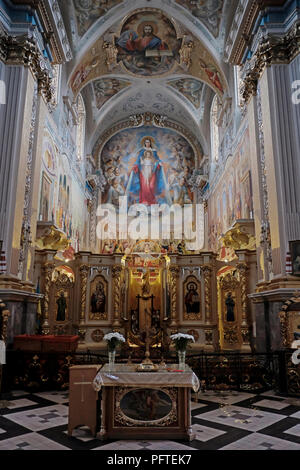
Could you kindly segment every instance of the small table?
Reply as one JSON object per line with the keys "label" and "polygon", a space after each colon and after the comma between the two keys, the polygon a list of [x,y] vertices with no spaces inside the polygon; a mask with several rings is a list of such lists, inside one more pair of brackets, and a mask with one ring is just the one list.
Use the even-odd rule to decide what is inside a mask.
{"label": "small table", "polygon": [[199,389],[199,380],[187,364],[184,371],[178,371],[178,365],[174,364],[154,372],[136,372],[136,365],[122,364],[115,364],[112,371],[107,363],[97,374],[93,382],[94,390],[99,391],[102,387],[102,410],[101,429],[97,436],[101,439],[179,439],[189,440],[193,439],[191,424],[191,387],[196,393]]}

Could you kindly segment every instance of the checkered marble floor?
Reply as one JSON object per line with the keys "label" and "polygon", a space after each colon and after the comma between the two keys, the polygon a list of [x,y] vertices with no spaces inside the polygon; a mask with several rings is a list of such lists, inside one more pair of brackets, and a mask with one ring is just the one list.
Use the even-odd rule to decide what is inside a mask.
{"label": "checkered marble floor", "polygon": [[192,400],[192,421],[195,437],[192,442],[178,441],[157,441],[133,440],[101,441],[92,436],[89,429],[83,426],[73,431],[72,436],[68,436],[67,430],[68,418],[68,392],[46,392],[33,394],[19,390],[12,393],[10,398],[0,410],[0,450],[108,450],[112,451],[125,450],[175,451],[212,450],[300,450],[300,400],[279,396],[273,390],[262,394],[214,391],[201,392]]}

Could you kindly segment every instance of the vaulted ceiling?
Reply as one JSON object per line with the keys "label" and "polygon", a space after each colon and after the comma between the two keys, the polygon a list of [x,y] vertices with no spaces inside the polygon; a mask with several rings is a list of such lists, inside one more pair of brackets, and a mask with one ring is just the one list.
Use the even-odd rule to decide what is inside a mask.
{"label": "vaulted ceiling", "polygon": [[[161,115],[188,128],[198,139],[205,155],[209,152],[209,140],[206,134],[207,128],[205,121],[208,117],[209,106],[214,95],[218,94],[221,100],[230,94],[228,68],[222,59],[223,50],[237,0],[104,0],[58,0],[72,47],[73,59],[67,66],[68,84],[73,100],[80,92],[84,99],[88,118],[87,123],[88,144],[91,153],[97,140],[108,128],[131,116],[148,112]],[[133,61],[132,56],[121,48],[122,38],[129,39],[129,32],[133,33],[136,40],[141,34],[141,28],[146,22],[152,25],[154,35],[161,39],[171,53],[163,55],[161,59],[153,59],[149,68],[149,58],[146,65]]]}

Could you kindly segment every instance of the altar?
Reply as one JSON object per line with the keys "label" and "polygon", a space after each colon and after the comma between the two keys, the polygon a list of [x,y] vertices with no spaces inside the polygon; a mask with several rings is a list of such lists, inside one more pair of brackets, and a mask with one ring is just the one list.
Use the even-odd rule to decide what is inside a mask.
{"label": "altar", "polygon": [[191,415],[191,388],[196,393],[199,389],[199,380],[193,371],[186,364],[185,371],[180,371],[175,363],[165,368],[161,368],[154,372],[138,372],[134,364],[115,364],[112,371],[107,363],[97,374],[93,382],[93,386],[96,391],[102,390],[101,417],[101,427],[98,437],[102,439],[177,439],[192,440]]}

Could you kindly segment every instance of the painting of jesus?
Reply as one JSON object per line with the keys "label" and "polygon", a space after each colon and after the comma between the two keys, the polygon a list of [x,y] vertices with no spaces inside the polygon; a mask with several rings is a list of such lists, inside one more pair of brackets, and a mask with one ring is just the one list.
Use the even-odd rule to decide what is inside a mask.
{"label": "painting of jesus", "polygon": [[154,12],[141,12],[131,16],[123,26],[119,36],[115,40],[115,44],[118,49],[118,58],[131,73],[141,75],[149,75],[165,73],[172,68],[178,55],[181,41],[177,39],[177,35],[174,27],[171,21],[162,14]]}

